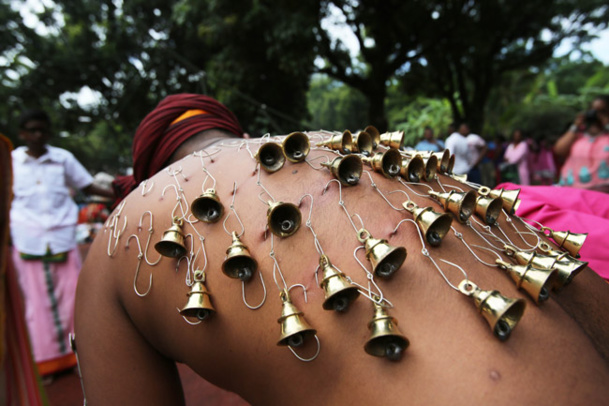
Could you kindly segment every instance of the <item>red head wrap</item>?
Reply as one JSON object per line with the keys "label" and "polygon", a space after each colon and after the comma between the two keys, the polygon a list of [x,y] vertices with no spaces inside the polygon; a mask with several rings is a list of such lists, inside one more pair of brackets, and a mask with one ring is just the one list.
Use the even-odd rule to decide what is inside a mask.
{"label": "red head wrap", "polygon": [[[119,177],[114,183],[115,191],[121,200],[142,181],[152,176],[160,170],[180,145],[189,138],[203,131],[211,129],[222,129],[242,137],[243,131],[235,115],[226,107],[211,97],[195,94],[180,94],[168,96],[160,102],[157,107],[144,118],[138,127],[134,136],[132,152],[134,173],[132,177]],[[196,110],[194,114],[183,114],[191,110]]]}

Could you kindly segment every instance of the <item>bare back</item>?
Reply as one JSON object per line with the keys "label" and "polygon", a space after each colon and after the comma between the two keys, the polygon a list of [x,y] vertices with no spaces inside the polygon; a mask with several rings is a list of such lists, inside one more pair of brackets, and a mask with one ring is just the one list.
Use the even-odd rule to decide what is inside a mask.
{"label": "bare back", "polygon": [[[509,225],[503,213],[497,226],[490,227],[495,240],[472,218],[471,227],[452,219],[452,228],[437,248],[426,242],[424,250],[415,224],[411,213],[403,208],[403,201],[443,213],[442,206],[429,197],[429,191],[471,189],[441,174],[438,180],[406,186],[367,167],[357,185],[340,187],[329,169],[319,164],[333,160],[337,155],[314,147],[304,164],[288,162],[277,172],[256,171],[255,154],[261,141],[245,143],[228,141],[207,148],[206,153],[187,157],[161,172],[135,190],[113,214],[90,251],[78,285],[76,313],[76,335],[88,404],[180,404],[182,396],[174,361],[183,362],[207,380],[237,393],[252,404],[397,404],[533,404],[601,404],[609,397],[609,370],[602,354],[609,354],[606,309],[609,286],[588,268],[569,285],[538,307],[505,273],[478,260],[492,264],[498,255],[475,246],[504,245],[498,239],[525,248],[536,244],[537,236],[515,233],[528,231],[515,216]],[[465,278],[482,288],[526,301],[526,312],[506,342],[497,339],[471,299],[454,288]],[[382,291],[384,308],[410,344],[398,362],[368,354],[363,348],[370,338],[375,303]],[[344,313],[323,309],[324,291],[317,285],[323,278],[319,265],[322,253],[360,288],[361,294]],[[366,277],[372,268],[356,232],[363,227],[369,236],[408,250],[406,259],[390,278]],[[293,304],[317,334],[293,351],[307,362],[297,359],[288,346],[278,346],[282,305],[280,294],[287,287]],[[258,269],[247,283],[227,276],[221,270],[234,231],[258,263]],[[280,202],[298,205],[303,220],[296,234],[281,238],[266,230],[269,207]],[[182,316],[196,271],[202,270],[215,313],[204,321]],[[161,256],[153,247],[172,225],[172,217],[182,218],[186,252],[182,259]],[[189,205],[208,188],[214,189],[225,210],[217,223],[205,223],[193,217]],[[322,135],[309,135],[313,145]]]}

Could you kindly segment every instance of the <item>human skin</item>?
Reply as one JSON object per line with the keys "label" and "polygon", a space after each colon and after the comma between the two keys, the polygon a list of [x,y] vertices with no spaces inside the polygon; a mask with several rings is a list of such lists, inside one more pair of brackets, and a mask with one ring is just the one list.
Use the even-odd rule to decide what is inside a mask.
{"label": "human skin", "polygon": [[[342,188],[342,199],[353,223],[339,204],[339,187],[328,170],[320,167],[321,156],[336,157],[332,153],[315,149],[306,157],[310,164],[287,162],[277,173],[257,172],[254,157],[260,141],[250,141],[249,151],[236,140],[224,141],[206,148],[205,167],[216,180],[214,187],[224,205],[224,215],[218,223],[186,225],[184,231],[193,235],[192,226],[205,238],[206,282],[216,314],[197,325],[189,325],[178,312],[187,301],[186,262],[166,257],[151,267],[142,258],[137,290],[145,293],[152,274],[151,292],[141,298],[134,290],[134,277],[138,262],[138,240],[145,251],[151,212],[153,233],[146,257],[153,263],[160,255],[152,248],[169,226],[176,199],[176,178],[189,204],[214,182],[205,178],[200,157],[190,156],[170,166],[175,176],[164,170],[135,190],[115,212],[93,244],[80,277],[76,308],[76,339],[88,404],[168,405],[184,402],[175,362],[183,362],[212,383],[235,392],[253,405],[368,404],[398,405],[523,404],[603,404],[609,395],[607,359],[609,338],[606,305],[609,295],[609,286],[589,268],[581,272],[572,283],[538,307],[500,270],[481,264],[451,230],[438,248],[427,245],[430,254],[453,286],[464,278],[460,270],[439,260],[445,259],[459,265],[475,285],[527,301],[526,312],[507,342],[498,341],[470,298],[451,288],[428,258],[421,253],[421,241],[412,222],[397,223],[413,216],[399,207],[408,197],[418,205],[442,212],[441,207],[426,196],[429,186],[412,184],[410,189],[365,167],[393,208],[374,189],[366,172],[356,186]],[[313,275],[320,261],[311,230],[306,225],[311,210],[310,222],[321,247],[332,263],[359,284],[368,287],[366,274],[352,254],[359,245],[354,227],[360,228],[360,218],[371,235],[409,250],[405,263],[389,280],[374,278],[393,307],[388,310],[410,343],[399,362],[368,355],[363,348],[370,336],[367,326],[373,315],[372,301],[361,295],[344,314],[322,309],[324,294]],[[281,276],[272,270],[271,245],[287,286],[301,284],[307,287],[307,302],[298,286],[290,290],[292,301],[316,330],[321,344],[319,356],[311,362],[298,361],[286,346],[278,346]],[[256,306],[264,296],[258,273],[262,273],[268,293],[263,307],[250,311],[243,303],[241,282],[224,275],[220,269],[232,240],[223,227],[224,218],[231,212],[225,229],[239,232],[241,228],[230,208],[234,183],[236,187],[234,206],[244,226],[242,241],[259,263],[258,271],[244,287],[248,303]],[[299,204],[304,223],[294,235],[283,239],[266,232],[268,199]],[[492,262],[496,256],[473,246],[488,245],[470,228],[453,220],[453,225],[484,262]],[[525,245],[502,214],[499,226],[517,246]],[[296,350],[304,358],[312,357],[318,348],[314,339]],[[444,187],[469,188],[440,174]],[[202,270],[205,262],[200,254],[192,265]],[[362,249],[357,258],[370,269]],[[514,217],[513,224],[522,232],[526,228]],[[522,236],[532,244],[537,239],[527,234]],[[438,181],[427,184],[440,192]],[[492,231],[503,239],[498,226]],[[195,238],[195,252],[200,246],[199,238]],[[313,146],[319,135],[311,134]]]}

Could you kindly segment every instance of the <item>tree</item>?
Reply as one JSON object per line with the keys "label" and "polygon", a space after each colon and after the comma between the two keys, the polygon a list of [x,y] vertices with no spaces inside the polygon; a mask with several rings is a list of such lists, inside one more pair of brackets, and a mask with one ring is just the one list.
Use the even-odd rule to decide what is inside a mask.
{"label": "tree", "polygon": [[[107,136],[124,139],[119,143],[128,145],[138,123],[165,95],[183,92],[206,93],[219,99],[236,113],[245,129],[253,135],[260,135],[269,131],[280,132],[300,124],[307,117],[306,92],[314,58],[312,29],[318,18],[317,2],[304,1],[294,5],[287,1],[243,0],[228,3],[211,0],[181,1],[174,3],[155,0],[119,2],[111,0],[55,0],[54,4],[37,15],[44,29],[37,31],[20,25],[16,31],[17,46],[13,47],[14,57],[7,61],[6,68],[16,72],[14,81],[4,84],[3,94],[11,93],[18,111],[25,106],[41,106],[52,113],[56,127],[76,137],[89,137],[98,122],[106,122]],[[75,95],[85,87],[98,95],[98,102],[87,107],[79,104]],[[10,11],[7,0],[3,0],[1,12]]]}
{"label": "tree", "polygon": [[331,32],[320,25],[317,30],[318,52],[324,64],[317,70],[358,90],[368,99],[368,121],[384,132],[388,125],[385,109],[388,83],[407,63],[417,57],[425,44],[425,38],[429,38],[428,24],[431,20],[431,2],[419,1],[385,0],[381,2],[373,0],[333,0],[322,2],[322,17],[329,19],[342,18],[355,36],[360,50],[359,61],[353,62],[348,48],[340,38],[332,38]]}
{"label": "tree", "polygon": [[558,45],[567,38],[576,42],[590,40],[590,31],[597,27],[605,27],[609,11],[605,2],[593,0],[566,0],[558,2],[551,0],[503,0],[489,1],[458,0],[434,2],[432,29],[440,35],[434,46],[423,47],[422,56],[403,79],[410,86],[423,83],[426,88],[449,100],[455,120],[466,120],[474,130],[479,131],[484,124],[486,104],[493,88],[499,85],[508,72],[541,66],[550,58]]}

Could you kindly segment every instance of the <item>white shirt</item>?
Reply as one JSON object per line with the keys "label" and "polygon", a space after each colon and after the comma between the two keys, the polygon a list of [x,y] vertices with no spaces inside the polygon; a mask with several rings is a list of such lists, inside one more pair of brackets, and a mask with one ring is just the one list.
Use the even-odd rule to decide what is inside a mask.
{"label": "white shirt", "polygon": [[457,132],[453,132],[445,141],[445,146],[455,157],[455,163],[453,169],[453,173],[458,174],[467,174],[471,168],[468,158],[469,154],[469,150],[467,141],[466,137]]}
{"label": "white shirt", "polygon": [[476,134],[471,133],[466,137],[466,141],[468,146],[468,163],[471,170],[474,165],[480,158],[480,148],[486,145],[486,141],[480,136]]}
{"label": "white shirt", "polygon": [[13,170],[13,189],[14,195],[10,215],[10,225],[12,241],[18,251],[33,255],[44,255],[49,247],[53,254],[70,251],[76,246],[75,229],[78,218],[78,208],[70,194],[70,188],[81,189],[93,184],[93,178],[71,153],[63,149],[46,145],[47,152],[39,158],[34,158],[26,153],[27,147],[19,147],[12,152]]}

